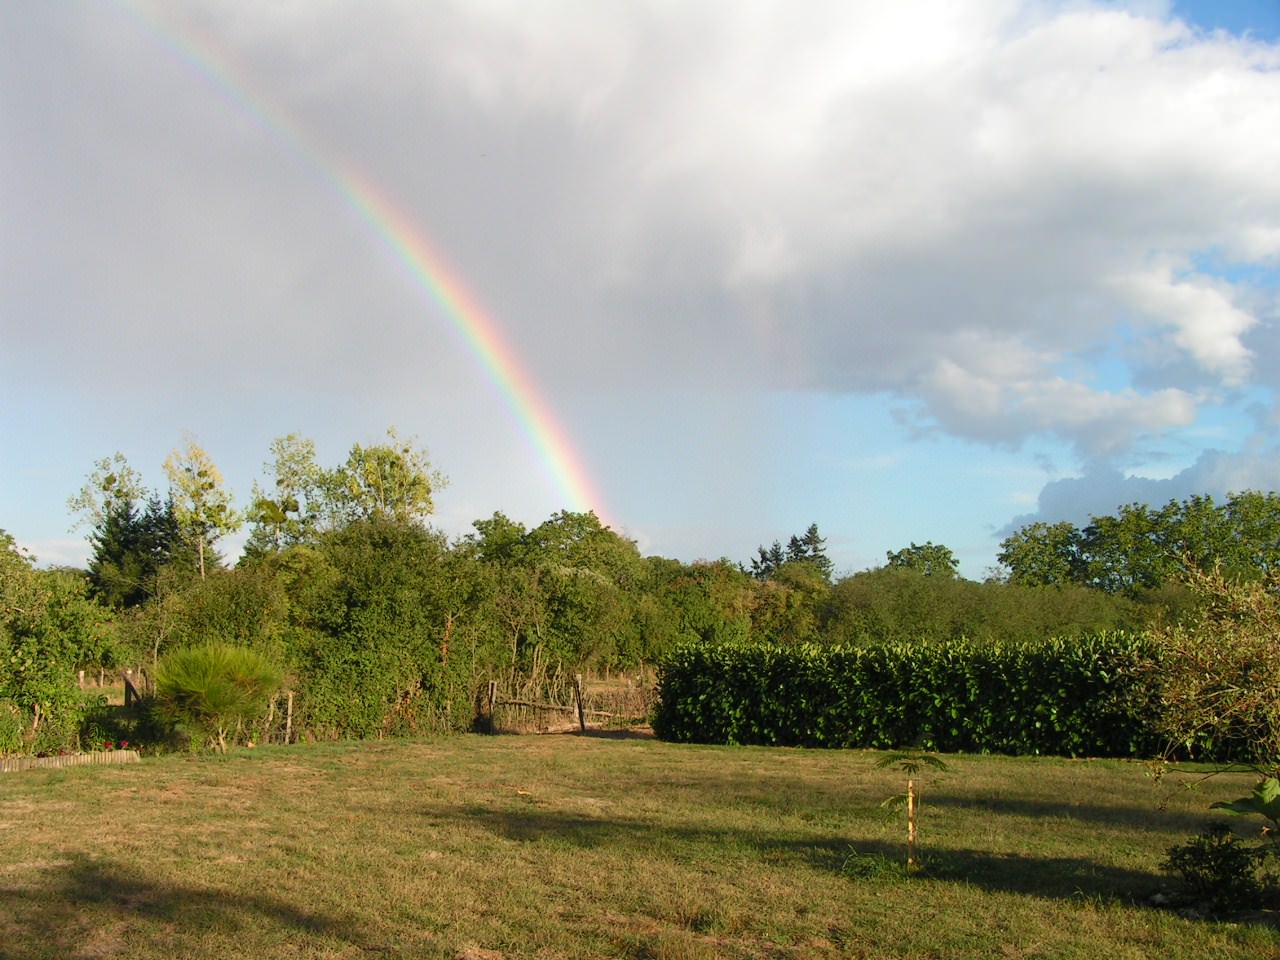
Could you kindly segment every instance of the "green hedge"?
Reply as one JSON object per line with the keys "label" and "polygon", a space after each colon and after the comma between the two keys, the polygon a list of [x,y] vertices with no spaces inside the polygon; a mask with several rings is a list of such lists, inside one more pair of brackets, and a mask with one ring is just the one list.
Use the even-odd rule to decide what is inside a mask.
{"label": "green hedge", "polygon": [[1162,746],[1155,732],[1156,698],[1137,678],[1154,653],[1145,639],[1117,633],[1031,644],[952,642],[927,645],[896,643],[857,648],[688,645],[677,650],[660,665],[654,728],[658,736],[671,741],[831,747],[900,748],[914,746],[934,751],[1081,756],[1153,756]]}

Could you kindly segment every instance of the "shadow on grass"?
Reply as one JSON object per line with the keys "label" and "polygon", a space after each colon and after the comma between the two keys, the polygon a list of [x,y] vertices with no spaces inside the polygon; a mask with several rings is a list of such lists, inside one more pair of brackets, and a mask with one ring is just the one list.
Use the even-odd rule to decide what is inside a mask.
{"label": "shadow on grass", "polygon": [[[724,828],[711,828],[615,818],[601,818],[536,809],[516,810],[473,805],[422,811],[434,819],[463,819],[513,841],[593,848],[635,848],[638,857],[664,851],[674,859],[706,863],[749,856],[766,863],[799,863],[816,870],[857,877],[847,867],[852,858],[874,858],[899,864],[905,858],[903,844],[831,834],[804,837]],[[1163,878],[1158,874],[1097,863],[1087,857],[1034,857],[965,849],[925,849],[921,879],[969,884],[984,890],[1063,900],[1140,901],[1160,889]]]}
{"label": "shadow on grass", "polygon": [[49,866],[38,886],[0,888],[0,955],[9,960],[41,960],[79,956],[127,956],[143,946],[170,956],[195,955],[206,949],[248,950],[246,957],[267,943],[306,943],[317,952],[327,943],[336,953],[358,946],[363,952],[389,949],[368,944],[355,918],[328,915],[261,894],[246,894],[151,880],[128,868],[79,855],[67,863]]}
{"label": "shadow on grass", "polygon": [[1037,799],[1017,798],[980,798],[957,796],[940,791],[932,791],[926,800],[930,807],[951,808],[988,814],[1020,816],[1038,820],[1057,818],[1138,829],[1149,828],[1154,820],[1158,819],[1161,827],[1192,834],[1201,831],[1207,822],[1225,818],[1226,814],[1216,814],[1209,810],[1207,800],[1203,811],[1174,812],[1167,810],[1156,811],[1153,806],[1142,807],[1095,804],[1061,803]]}

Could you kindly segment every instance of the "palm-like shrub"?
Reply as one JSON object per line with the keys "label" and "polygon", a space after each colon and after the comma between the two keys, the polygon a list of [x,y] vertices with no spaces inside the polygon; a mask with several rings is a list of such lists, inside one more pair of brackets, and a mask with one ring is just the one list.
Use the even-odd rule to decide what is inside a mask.
{"label": "palm-like shrub", "polygon": [[155,694],[157,708],[163,717],[176,726],[209,738],[219,752],[226,753],[228,739],[242,724],[259,716],[265,711],[269,700],[280,688],[284,676],[279,667],[251,648],[218,643],[212,643],[178,650],[166,656],[157,668]]}

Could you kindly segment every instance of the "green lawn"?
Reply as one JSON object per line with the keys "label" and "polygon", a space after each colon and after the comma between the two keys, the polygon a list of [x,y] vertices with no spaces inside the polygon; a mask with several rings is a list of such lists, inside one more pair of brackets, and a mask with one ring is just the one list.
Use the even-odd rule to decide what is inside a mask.
{"label": "green lawn", "polygon": [[1169,847],[1200,831],[1212,800],[1248,793],[1249,777],[1217,778],[1192,791],[1175,775],[1156,785],[1140,763],[950,757],[948,772],[927,777],[921,823],[926,870],[913,878],[882,865],[902,858],[903,823],[885,821],[879,802],[904,787],[901,773],[875,768],[877,753],[679,746],[644,739],[469,736],[422,741],[270,747],[219,758],[162,757],[128,765],[0,774],[0,956],[7,958],[415,957],[434,958],[961,958],[1280,958],[1280,934],[1266,925],[1197,922],[1139,905],[1171,882],[1157,867]]}

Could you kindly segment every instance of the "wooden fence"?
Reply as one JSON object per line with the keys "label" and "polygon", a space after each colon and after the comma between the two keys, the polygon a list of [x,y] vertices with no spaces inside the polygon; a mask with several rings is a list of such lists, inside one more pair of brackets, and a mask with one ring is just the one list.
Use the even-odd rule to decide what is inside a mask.
{"label": "wooden fence", "polygon": [[111,750],[86,753],[41,757],[20,756],[0,757],[0,773],[42,768],[60,768],[85,765],[110,765],[140,762],[140,754],[134,750]]}

